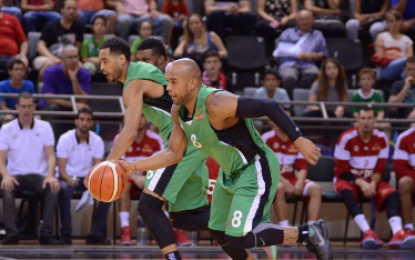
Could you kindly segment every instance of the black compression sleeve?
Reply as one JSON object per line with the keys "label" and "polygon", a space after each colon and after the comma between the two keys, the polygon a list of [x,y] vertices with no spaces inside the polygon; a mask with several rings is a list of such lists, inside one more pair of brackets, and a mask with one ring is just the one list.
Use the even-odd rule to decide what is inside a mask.
{"label": "black compression sleeve", "polygon": [[239,97],[235,116],[238,118],[254,118],[263,116],[267,116],[280,128],[286,133],[293,142],[298,138],[303,135],[299,129],[278,103],[278,102],[272,99],[260,99],[245,97]]}

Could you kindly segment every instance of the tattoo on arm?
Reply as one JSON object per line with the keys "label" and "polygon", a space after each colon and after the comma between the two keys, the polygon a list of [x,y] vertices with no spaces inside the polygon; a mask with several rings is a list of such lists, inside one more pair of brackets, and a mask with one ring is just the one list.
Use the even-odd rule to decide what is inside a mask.
{"label": "tattoo on arm", "polygon": [[214,111],[212,110],[207,110],[208,115],[212,118],[215,118],[216,116]]}

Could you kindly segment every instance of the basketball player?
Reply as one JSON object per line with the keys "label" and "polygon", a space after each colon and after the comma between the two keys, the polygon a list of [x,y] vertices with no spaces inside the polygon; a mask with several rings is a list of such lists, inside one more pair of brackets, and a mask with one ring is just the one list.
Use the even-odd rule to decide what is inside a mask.
{"label": "basketball player", "polygon": [[169,81],[167,88],[174,103],[172,114],[173,128],[168,148],[144,160],[132,162],[116,161],[128,172],[160,168],[180,162],[189,143],[215,160],[222,167],[213,195],[209,227],[214,238],[231,258],[240,260],[253,259],[253,255],[245,251],[238,251],[238,255],[233,255],[235,247],[243,249],[281,244],[285,242],[301,242],[321,260],[329,260],[334,259],[326,225],[322,219],[311,224],[298,227],[282,227],[269,223],[269,212],[279,180],[279,163],[272,150],[265,145],[260,135],[253,126],[252,117],[268,116],[272,121],[284,130],[307,161],[315,166],[321,154],[320,150],[310,141],[304,138],[297,127],[274,100],[239,97],[227,92],[212,88],[205,87],[201,82],[201,73],[197,64],[191,59],[182,59],[172,63],[167,67],[166,76]]}
{"label": "basketball player", "polygon": [[[112,37],[101,45],[99,55],[101,63],[101,69],[108,80],[124,82],[123,100],[126,107],[124,119],[124,126],[107,159],[108,160],[119,159],[128,149],[133,141],[142,113],[160,130],[160,135],[166,142],[165,146],[169,146],[167,141],[173,127],[170,115],[171,107],[173,103],[165,88],[168,82],[162,72],[154,66],[141,62],[130,62],[131,51],[128,43],[117,37]],[[200,211],[209,211],[207,199],[207,182],[208,176],[205,164],[206,156],[193,145],[189,145],[180,163],[154,171],[150,169],[147,173],[145,187],[140,199],[138,209],[145,224],[157,242],[167,260],[182,260],[175,243],[174,234],[169,220],[165,217],[162,207],[165,200],[174,203],[180,193],[184,203],[170,205],[170,210],[188,212],[187,210]],[[198,230],[205,228],[207,221],[191,223]],[[246,251],[242,249],[233,249],[235,255]],[[230,256],[234,259],[238,259],[236,256]]]}
{"label": "basketball player", "polygon": [[[199,207],[194,200],[194,196],[189,196],[189,193],[195,192],[198,193],[202,192],[205,194],[206,181],[208,177],[207,172],[203,172],[205,175],[201,178],[197,175],[191,175],[177,195],[175,201],[168,201],[170,213],[170,219],[174,228],[187,231],[195,231],[208,230],[208,224],[210,216],[210,205]],[[165,49],[161,41],[153,38],[151,38],[144,41],[139,45],[137,55],[139,61],[145,62],[156,66],[164,73],[166,65],[166,54]],[[271,260],[276,258],[276,247],[271,247],[264,249]],[[174,103],[169,96],[170,106]],[[182,208],[186,210],[176,210]],[[171,118],[167,119],[171,122]],[[240,251],[236,249],[235,251]]]}

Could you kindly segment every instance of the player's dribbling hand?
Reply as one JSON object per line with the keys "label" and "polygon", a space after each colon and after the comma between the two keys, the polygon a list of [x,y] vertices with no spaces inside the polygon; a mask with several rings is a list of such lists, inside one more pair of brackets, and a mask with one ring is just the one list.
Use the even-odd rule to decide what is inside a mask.
{"label": "player's dribbling hand", "polygon": [[10,191],[14,190],[14,185],[19,186],[19,184],[17,180],[14,177],[10,176],[6,176],[8,177],[4,177],[1,182],[1,189],[4,190]]}
{"label": "player's dribbling hand", "polygon": [[135,172],[134,166],[134,162],[129,162],[122,160],[112,160],[112,162],[116,163],[125,171],[127,175],[130,175],[134,170]]}
{"label": "player's dribbling hand", "polygon": [[299,137],[298,139],[294,141],[294,143],[295,147],[299,150],[307,162],[311,164],[312,165],[316,165],[318,161],[318,160],[321,156],[321,149],[315,146],[313,142],[303,137]]}

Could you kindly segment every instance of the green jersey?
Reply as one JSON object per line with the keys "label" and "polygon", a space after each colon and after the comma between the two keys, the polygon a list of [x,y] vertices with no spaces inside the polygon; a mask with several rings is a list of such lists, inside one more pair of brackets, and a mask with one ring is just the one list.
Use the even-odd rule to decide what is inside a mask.
{"label": "green jersey", "polygon": [[82,58],[97,57],[99,56],[99,49],[102,43],[109,39],[107,36],[104,36],[102,40],[99,42],[97,42],[95,41],[93,35],[92,37],[85,39],[82,44],[81,52],[81,56]]}
{"label": "green jersey", "polygon": [[[379,103],[383,103],[383,96],[378,92],[372,89],[369,95],[368,96],[364,96],[361,89],[359,89],[353,94],[352,98],[352,102],[360,102]],[[374,111],[378,112],[380,111],[384,111],[384,108],[382,107],[374,107]],[[359,111],[359,107],[355,107],[352,109],[352,113],[356,113]]]}
{"label": "green jersey", "polygon": [[221,167],[227,177],[238,174],[247,167],[248,164],[254,161],[256,155],[268,152],[269,148],[264,143],[259,133],[255,128],[252,119],[248,118],[239,120],[237,124],[228,129],[217,131],[211,127],[207,114],[205,102],[210,94],[220,90],[202,85],[198,95],[197,102],[194,110],[194,114],[191,119],[186,120],[186,108],[182,105],[180,109],[180,123],[190,143],[203,152],[214,159]]}
{"label": "green jersey", "polygon": [[[167,141],[172,129],[172,123],[170,114],[172,103],[171,99],[168,95],[166,90],[162,97],[154,99],[144,99],[143,109],[143,113],[149,121],[150,121],[159,129],[159,133],[163,140]],[[132,80],[138,79],[154,81],[164,86],[168,85],[168,82],[165,77],[161,70],[154,66],[143,62],[131,62],[127,74],[127,78],[124,84],[124,88]]]}

